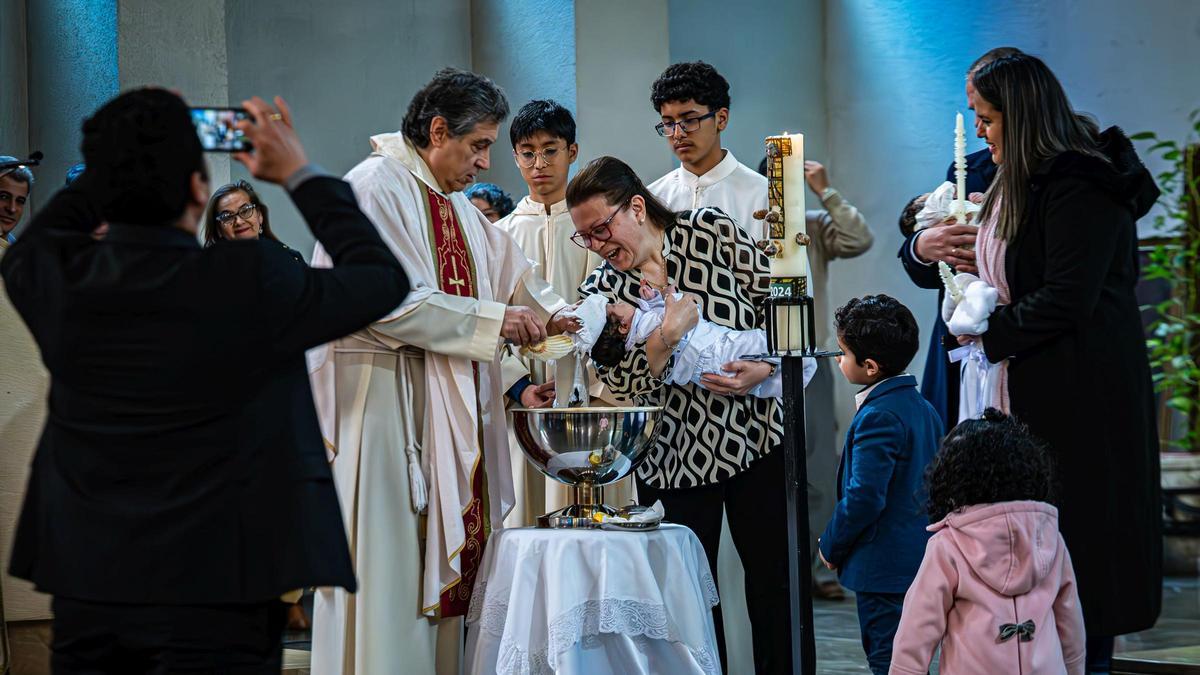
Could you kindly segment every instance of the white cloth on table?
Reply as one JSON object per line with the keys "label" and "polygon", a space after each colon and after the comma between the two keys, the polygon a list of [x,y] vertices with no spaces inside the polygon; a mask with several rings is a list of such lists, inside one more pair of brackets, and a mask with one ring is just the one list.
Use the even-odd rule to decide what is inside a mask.
{"label": "white cloth on table", "polygon": [[[707,373],[730,375],[724,369],[724,365],[748,355],[760,355],[768,352],[765,331],[761,329],[739,331],[708,321],[701,316],[696,326],[685,335],[676,347],[674,365],[666,381],[677,384],[695,383],[700,385],[701,376]],[[665,301],[656,291],[652,299],[638,301],[626,342],[626,350],[631,349],[634,344],[645,341],[662,322],[665,311]],[[782,396],[782,369],[778,370],[747,394],[761,398]],[[805,357],[803,361],[803,383],[806,387],[817,370],[816,359]],[[682,293],[675,293],[675,299],[682,299]]]}
{"label": "white cloth on table", "polygon": [[486,551],[468,615],[467,673],[630,673],[720,673],[720,667],[711,609],[718,603],[717,591],[703,548],[694,534],[684,526],[667,524],[648,532],[580,530],[510,529],[495,532]]}

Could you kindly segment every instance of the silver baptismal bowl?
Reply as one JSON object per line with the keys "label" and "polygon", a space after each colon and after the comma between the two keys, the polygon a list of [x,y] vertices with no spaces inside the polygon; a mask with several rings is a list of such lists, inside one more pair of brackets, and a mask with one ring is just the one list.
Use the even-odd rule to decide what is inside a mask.
{"label": "silver baptismal bowl", "polygon": [[512,409],[515,436],[527,460],[545,475],[572,488],[572,504],[563,509],[538,517],[538,527],[596,527],[600,524],[593,518],[596,512],[612,514],[618,510],[603,504],[602,486],[624,478],[635,470],[657,438],[662,407],[577,407],[567,408]]}

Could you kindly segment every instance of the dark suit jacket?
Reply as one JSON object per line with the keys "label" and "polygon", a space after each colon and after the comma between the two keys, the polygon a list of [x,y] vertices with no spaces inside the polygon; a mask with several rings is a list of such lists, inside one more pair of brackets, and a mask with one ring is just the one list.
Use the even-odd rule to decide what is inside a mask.
{"label": "dark suit jacket", "polygon": [[1108,162],[1068,151],[1043,163],[1033,174],[1024,218],[1005,255],[1005,271],[1012,302],[994,311],[982,343],[991,362],[1007,359],[1011,411],[1049,444],[1057,460],[1061,533],[1073,555],[1080,599],[1088,634],[1112,636],[1153,627],[1161,608],[1162,551],[1159,452],[1151,375],[1135,287],[1138,277],[1136,220],[1150,209],[1160,193],[1127,138],[1114,127],[1099,137]]}
{"label": "dark suit jacket", "polygon": [[309,178],[291,195],[313,232],[335,260],[335,269],[314,270],[299,264],[276,242],[224,242],[203,250],[194,236],[173,228],[114,224],[101,243],[87,235],[100,220],[85,177],[50,200],[0,264],[7,290],[38,343],[51,378],[48,419],[35,457],[12,554],[11,573],[54,595],[92,601],[165,604],[253,602],[309,585],[356,587],[345,534],[307,378],[304,350],[358,329],[396,307],[408,292],[407,276],[358,207],[347,183],[328,177]]}
{"label": "dark suit jacket", "polygon": [[880,382],[857,412],[847,433],[838,475],[838,501],[832,518],[820,539],[820,549],[826,560],[838,567],[841,583],[855,592],[902,593],[908,589],[921,563],[928,537],[923,474],[937,452],[943,433],[942,422],[930,404],[917,392],[915,377],[905,374]]}
{"label": "dark suit jacket", "polygon": [[[946,344],[948,338],[952,340],[941,317],[941,306],[944,290],[936,265],[924,265],[913,256],[912,248],[916,232],[905,240],[898,254],[904,269],[910,278],[919,288],[938,289],[938,304],[929,344],[921,386],[921,393],[937,410],[947,428],[954,427],[958,418],[959,378],[955,367],[947,362],[946,347],[955,348],[958,344]],[[990,151],[986,149],[967,155],[967,176],[966,185],[968,194],[987,192],[998,168],[991,159]],[[947,170],[947,180],[953,182],[955,178],[954,166],[952,162]]]}

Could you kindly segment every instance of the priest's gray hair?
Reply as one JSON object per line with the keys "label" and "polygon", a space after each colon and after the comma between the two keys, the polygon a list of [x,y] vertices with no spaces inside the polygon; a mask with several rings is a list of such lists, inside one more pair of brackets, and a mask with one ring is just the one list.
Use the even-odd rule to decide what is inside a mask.
{"label": "priest's gray hair", "polygon": [[433,118],[440,116],[446,119],[451,136],[458,137],[468,134],[479,124],[488,122],[501,123],[509,113],[509,104],[501,88],[489,78],[466,70],[448,67],[441,70],[413,97],[404,117],[401,130],[404,136],[418,148],[426,148],[430,142],[429,130]]}
{"label": "priest's gray hair", "polygon": [[[35,180],[33,172],[27,166],[21,166],[18,168],[10,170],[2,174],[18,182],[27,184],[32,191]],[[5,155],[0,155],[0,163],[20,161],[15,157]]]}

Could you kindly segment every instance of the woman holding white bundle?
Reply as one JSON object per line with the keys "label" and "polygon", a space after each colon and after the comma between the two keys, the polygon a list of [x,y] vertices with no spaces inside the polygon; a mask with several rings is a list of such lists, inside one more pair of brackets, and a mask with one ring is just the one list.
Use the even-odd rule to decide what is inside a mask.
{"label": "woman holding white bundle", "polygon": [[1160,193],[1125,135],[1115,127],[1100,133],[1094,122],[1075,113],[1055,76],[1040,59],[1022,54],[996,59],[973,75],[977,109],[998,173],[983,202],[977,256],[981,280],[996,291],[997,308],[968,332],[990,362],[1001,366],[991,394],[997,406],[1016,415],[1052,447],[1062,482],[1060,505],[1062,535],[1075,556],[1079,592],[1087,629],[1088,673],[1109,673],[1114,636],[1152,627],[1161,609],[1161,526],[1157,443],[1149,366],[1134,285],[1138,281],[1135,220],[1146,213]]}

